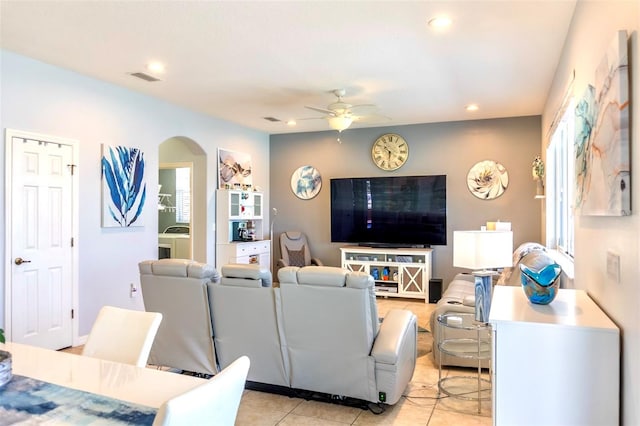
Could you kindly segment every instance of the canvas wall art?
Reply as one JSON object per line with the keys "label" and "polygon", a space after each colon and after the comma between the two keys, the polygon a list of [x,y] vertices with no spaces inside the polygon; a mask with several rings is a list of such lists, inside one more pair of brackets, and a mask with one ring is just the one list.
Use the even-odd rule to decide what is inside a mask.
{"label": "canvas wall art", "polygon": [[249,154],[223,149],[218,149],[219,168],[218,179],[218,188],[224,189],[235,188],[244,188],[252,186],[252,170],[251,157]]}
{"label": "canvas wall art", "polygon": [[630,193],[629,85],[628,72],[627,39],[627,31],[619,31],[601,61],[595,73],[595,85],[588,85],[581,99],[577,102],[575,113],[576,123],[574,147],[575,151],[576,197],[575,206],[582,215],[623,216],[631,214]]}
{"label": "canvas wall art", "polygon": [[300,167],[294,171],[291,177],[291,188],[294,194],[300,199],[307,200],[314,198],[320,192],[322,185],[322,179],[319,171],[315,167],[308,165]]}
{"label": "canvas wall art", "polygon": [[508,186],[509,180],[507,169],[502,164],[489,160],[485,160],[477,163],[469,170],[467,177],[467,186],[471,193],[478,198],[485,200],[492,200],[502,195]]}
{"label": "canvas wall art", "polygon": [[142,151],[137,148],[130,148],[122,146],[111,146],[102,144],[102,227],[124,227],[143,226],[143,209],[146,198],[145,161]]}

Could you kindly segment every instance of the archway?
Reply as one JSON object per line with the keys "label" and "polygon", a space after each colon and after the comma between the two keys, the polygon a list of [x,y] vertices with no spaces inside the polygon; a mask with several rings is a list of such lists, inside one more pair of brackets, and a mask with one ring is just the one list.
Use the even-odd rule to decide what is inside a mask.
{"label": "archway", "polygon": [[[164,247],[166,253],[167,245],[171,245],[174,257],[186,257],[202,262],[206,262],[206,153],[198,143],[191,139],[183,136],[178,136],[167,139],[159,145],[159,184],[163,185],[160,171],[173,171],[172,175],[174,179],[176,168],[190,168],[190,190],[187,202],[190,209],[188,216],[188,223],[184,223],[185,218],[176,217],[176,212],[179,212],[179,206],[176,206],[176,196],[174,180],[172,186],[165,183],[164,190],[161,186],[160,193],[165,195],[159,197],[159,215],[158,226],[160,255]],[[187,241],[183,240],[185,235],[170,237],[161,234],[171,225],[178,227],[176,234],[182,234],[188,232]],[[184,256],[185,250],[185,245],[189,245],[188,256]],[[177,246],[183,247],[177,251],[180,256],[174,255]],[[175,239],[182,244],[174,245]],[[188,231],[183,228],[188,225]]]}

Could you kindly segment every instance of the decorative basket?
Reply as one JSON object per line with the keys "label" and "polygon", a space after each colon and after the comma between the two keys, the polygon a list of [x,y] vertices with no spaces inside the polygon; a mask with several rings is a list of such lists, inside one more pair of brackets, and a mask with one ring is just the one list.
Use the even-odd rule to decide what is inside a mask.
{"label": "decorative basket", "polygon": [[12,376],[12,357],[10,352],[0,350],[0,387],[4,386],[7,383],[11,380]]}

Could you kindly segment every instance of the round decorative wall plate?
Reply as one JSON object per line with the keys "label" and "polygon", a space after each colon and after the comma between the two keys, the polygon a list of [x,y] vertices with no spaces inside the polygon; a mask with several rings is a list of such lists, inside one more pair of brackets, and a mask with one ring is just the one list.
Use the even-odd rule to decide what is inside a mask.
{"label": "round decorative wall plate", "polygon": [[509,182],[507,169],[501,164],[490,160],[486,160],[477,163],[471,168],[467,176],[467,185],[471,193],[478,198],[486,200],[494,199],[503,194],[507,187]]}
{"label": "round decorative wall plate", "polygon": [[294,171],[291,177],[291,188],[294,194],[299,198],[305,200],[312,199],[320,192],[322,184],[321,176],[319,171],[313,167],[308,165],[300,167]]}

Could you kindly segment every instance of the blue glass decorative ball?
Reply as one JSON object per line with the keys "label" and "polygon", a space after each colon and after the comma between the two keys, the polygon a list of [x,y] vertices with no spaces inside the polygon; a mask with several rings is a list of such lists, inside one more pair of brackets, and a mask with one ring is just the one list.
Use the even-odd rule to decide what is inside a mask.
{"label": "blue glass decorative ball", "polygon": [[556,263],[552,263],[545,266],[538,271],[531,269],[525,265],[520,264],[521,274],[521,280],[525,294],[532,303],[545,305],[551,303],[556,296],[560,285],[560,275],[562,271],[561,266]]}

